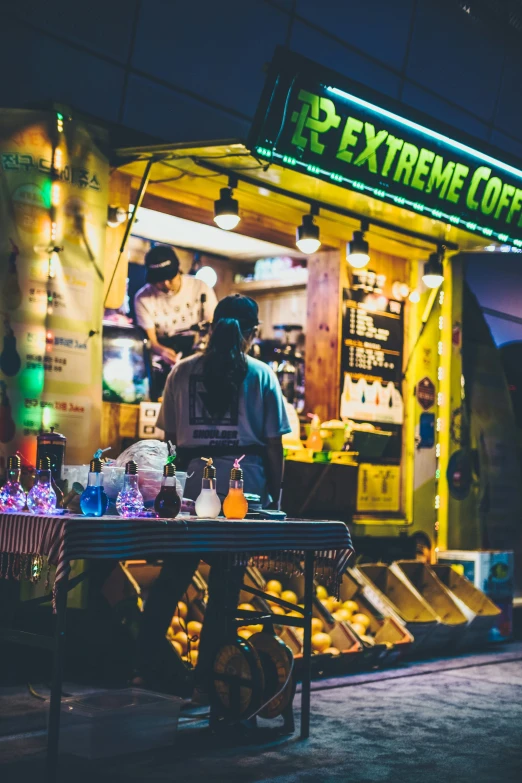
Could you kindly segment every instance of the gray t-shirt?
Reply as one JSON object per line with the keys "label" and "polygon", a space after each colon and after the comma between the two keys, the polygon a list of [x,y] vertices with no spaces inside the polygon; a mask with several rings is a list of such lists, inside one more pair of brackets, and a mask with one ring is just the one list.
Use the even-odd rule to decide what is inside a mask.
{"label": "gray t-shirt", "polygon": [[[199,321],[203,314],[203,320],[212,320],[217,299],[214,291],[202,281],[189,275],[182,275],[181,286],[178,293],[160,291],[153,284],[147,284],[138,291],[135,297],[134,302],[137,324],[146,330],[155,328],[158,337],[170,337],[180,332],[188,329]],[[207,297],[201,314],[201,297],[203,293]]]}
{"label": "gray t-shirt", "polygon": [[[199,448],[203,457],[207,446],[237,447],[237,457],[241,456],[241,446],[265,445],[268,438],[276,438],[291,431],[286,412],[282,392],[274,372],[265,364],[251,357],[247,357],[247,374],[237,397],[232,403],[228,411],[217,421],[210,415],[205,406],[206,389],[203,383],[202,355],[195,355],[179,362],[169,374],[164,392],[163,403],[159,413],[157,426],[173,437],[175,444],[180,447]],[[245,492],[261,495],[263,502],[267,500],[265,471],[262,458],[248,454],[242,462]],[[197,458],[189,464],[188,473],[193,473],[192,479],[187,481],[185,497],[197,497],[201,486],[201,479],[204,463]],[[228,489],[229,472],[233,462],[233,456],[215,459],[218,477],[218,494],[225,495]]]}

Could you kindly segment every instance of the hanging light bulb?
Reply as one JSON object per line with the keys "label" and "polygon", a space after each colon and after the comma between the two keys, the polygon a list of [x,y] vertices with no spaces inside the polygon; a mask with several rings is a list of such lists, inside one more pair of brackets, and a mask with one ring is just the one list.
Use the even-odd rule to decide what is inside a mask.
{"label": "hanging light bulb", "polygon": [[220,189],[220,198],[214,202],[214,221],[221,229],[229,231],[234,229],[238,225],[240,218],[238,208],[238,201],[233,198],[233,189],[237,187],[237,178],[230,175],[228,187]]}
{"label": "hanging light bulb", "polygon": [[319,215],[319,209],[316,204],[312,204],[308,215],[304,215],[302,219],[302,224],[296,229],[296,246],[301,252],[308,255],[317,251],[321,245],[319,228],[314,222],[314,216]]}
{"label": "hanging light bulb", "polygon": [[408,298],[411,303],[418,303],[420,300],[420,293],[415,289],[410,292],[410,293]]}
{"label": "hanging light bulb", "polygon": [[128,212],[123,207],[119,206],[108,206],[108,214],[107,225],[110,227],[116,227],[121,224],[125,222],[128,218]]}
{"label": "hanging light bulb", "polygon": [[437,252],[430,254],[428,261],[424,265],[424,269],[422,279],[425,285],[429,288],[434,289],[439,287],[444,282],[443,266],[444,248],[439,246]]}
{"label": "hanging light bulb", "polygon": [[352,267],[357,269],[364,268],[368,263],[370,259],[369,252],[369,245],[364,236],[369,227],[367,221],[361,221],[361,231],[354,231],[352,240],[347,243],[346,252],[346,257],[348,262]]}

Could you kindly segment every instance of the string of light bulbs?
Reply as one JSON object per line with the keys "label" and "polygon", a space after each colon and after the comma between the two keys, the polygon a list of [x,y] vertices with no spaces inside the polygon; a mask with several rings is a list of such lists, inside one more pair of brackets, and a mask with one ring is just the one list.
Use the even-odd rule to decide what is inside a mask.
{"label": "string of light bulbs", "polygon": [[[423,281],[428,288],[438,288],[443,280],[442,263],[446,247],[458,251],[458,246],[448,241],[444,246],[432,238],[399,226],[395,226],[381,220],[362,218],[350,210],[317,201],[310,201],[310,212],[303,215],[301,225],[296,228],[296,246],[306,256],[318,251],[321,246],[320,229],[314,218],[318,216],[321,209],[352,218],[360,218],[360,230],[355,230],[351,240],[346,243],[346,260],[354,269],[362,269],[370,262],[370,250],[366,235],[370,227],[370,222],[378,226],[437,245],[437,251],[430,255],[424,266]],[[260,182],[251,176],[235,173],[230,175],[226,169],[206,161],[196,159],[198,164],[213,171],[217,174],[228,174],[228,186],[220,189],[220,196],[214,203],[214,221],[218,227],[228,231],[235,229],[241,220],[238,200],[233,196],[240,180],[258,187],[262,184],[266,189],[284,196],[303,201],[304,199],[272,183]],[[411,301],[418,301],[420,297],[416,298],[417,292],[411,292]]]}

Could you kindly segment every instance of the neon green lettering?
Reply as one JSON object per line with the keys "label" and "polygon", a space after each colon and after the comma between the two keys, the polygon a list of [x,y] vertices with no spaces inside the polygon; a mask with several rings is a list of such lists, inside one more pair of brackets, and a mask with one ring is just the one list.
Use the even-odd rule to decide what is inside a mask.
{"label": "neon green lettering", "polygon": [[351,162],[353,157],[353,152],[348,151],[348,147],[354,147],[357,143],[358,139],[358,135],[364,127],[362,122],[352,117],[348,117],[344,128],[341,140],[337,154],[337,158],[345,162]]}
{"label": "neon green lettering", "polygon": [[453,203],[458,203],[460,195],[460,193],[466,177],[469,172],[469,167],[459,163],[457,163],[455,167],[454,173],[448,190],[447,199]]}
{"label": "neon green lettering", "polygon": [[498,202],[494,218],[498,219],[503,209],[509,205],[511,198],[515,192],[516,188],[513,186],[504,183],[502,190],[500,198]]}
{"label": "neon green lettering", "polygon": [[[294,111],[291,120],[297,124],[293,135],[291,143],[303,148],[307,147],[308,139],[302,134],[305,128],[310,129],[310,148],[312,152],[319,154],[324,153],[325,145],[319,141],[319,135],[332,128],[338,128],[341,118],[336,114],[334,102],[327,98],[321,98],[305,90],[300,90],[298,97],[303,103],[299,112]],[[321,120],[321,112],[326,116]]]}
{"label": "neon green lettering", "polygon": [[427,165],[433,161],[435,155],[432,151],[422,148],[420,152],[419,156],[412,180],[411,185],[417,189],[424,190],[426,182],[422,179],[429,173],[429,166]]}
{"label": "neon green lettering", "polygon": [[479,206],[479,202],[475,198],[477,190],[482,180],[488,180],[491,174],[491,169],[484,166],[482,166],[477,168],[473,175],[467,195],[466,202],[467,207],[474,210],[477,210]]}
{"label": "neon green lettering", "polygon": [[382,130],[375,134],[375,128],[371,123],[365,122],[366,147],[358,156],[354,162],[354,166],[360,166],[368,162],[368,168],[370,172],[377,173],[377,162],[376,151],[378,148],[384,141],[388,135],[388,131]]}
{"label": "neon green lettering", "polygon": [[444,198],[452,177],[455,164],[450,161],[442,169],[443,160],[442,156],[437,155],[432,166],[429,178],[425,192],[430,193],[432,190],[439,191],[438,196],[440,198]]}
{"label": "neon green lettering", "polygon": [[386,145],[388,148],[387,154],[383,165],[382,172],[382,176],[388,176],[388,173],[393,163],[397,153],[402,147],[404,142],[404,141],[393,136],[394,135],[389,135],[386,141]]}
{"label": "neon green lettering", "polygon": [[402,149],[393,179],[397,182],[403,181],[407,186],[409,183],[413,169],[419,155],[419,151],[417,147],[410,143],[405,143],[402,148]]}
{"label": "neon green lettering", "polygon": [[[522,190],[517,188],[511,203],[511,204],[506,220],[507,223],[510,224],[514,215],[522,209]],[[522,214],[521,217],[522,220]]]}
{"label": "neon green lettering", "polygon": [[481,203],[481,210],[483,214],[490,215],[494,210],[497,204],[502,188],[502,183],[499,177],[492,177],[487,183]]}

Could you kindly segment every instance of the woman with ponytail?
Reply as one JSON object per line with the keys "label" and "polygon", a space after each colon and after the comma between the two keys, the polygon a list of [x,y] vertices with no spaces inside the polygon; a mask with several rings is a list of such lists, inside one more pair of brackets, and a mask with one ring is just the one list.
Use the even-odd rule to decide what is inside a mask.
{"label": "woman with ponytail", "polygon": [[[208,346],[204,353],[180,361],[172,370],[167,381],[157,426],[165,431],[165,438],[177,445],[177,469],[188,471],[185,497],[196,499],[200,491],[204,464],[202,457],[212,457],[217,470],[217,492],[223,500],[227,493],[230,473],[235,458],[245,454],[242,464],[245,492],[259,495],[264,506],[278,509],[283,469],[282,435],[290,431],[282,394],[276,376],[267,365],[249,356],[248,351],[259,324],[257,302],[238,294],[222,299],[216,307]],[[138,646],[141,675],[149,685],[159,687],[164,665],[161,647],[166,647],[165,635],[178,602],[182,597],[199,563],[199,556],[183,555],[166,558],[160,576],[151,588],[145,608]],[[210,569],[209,595],[196,672],[196,685],[206,691],[206,674],[211,665],[215,648],[220,641],[219,608],[238,599],[244,569],[235,569],[226,585]]]}

